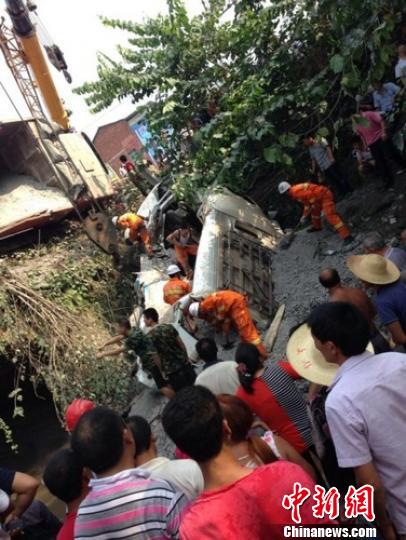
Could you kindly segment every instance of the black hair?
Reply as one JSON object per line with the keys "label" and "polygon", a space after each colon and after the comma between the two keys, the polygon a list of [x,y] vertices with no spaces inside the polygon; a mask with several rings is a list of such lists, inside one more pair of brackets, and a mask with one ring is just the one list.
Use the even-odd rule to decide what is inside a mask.
{"label": "black hair", "polygon": [[362,140],[360,136],[355,134],[351,137],[350,141],[352,145],[356,143],[362,143]]}
{"label": "black hair", "polygon": [[144,317],[152,320],[156,323],[158,323],[159,319],[159,316],[157,310],[153,308],[148,308],[143,311],[143,313]]}
{"label": "black hair", "polygon": [[136,415],[129,417],[126,421],[127,425],[132,432],[135,443],[135,457],[147,451],[151,445],[152,433],[151,428],[147,420],[141,416]]}
{"label": "black hair", "polygon": [[363,108],[373,109],[374,108],[374,104],[372,94],[368,94],[361,99],[359,103],[359,108],[362,109],[360,108],[365,109]]}
{"label": "black hair", "polygon": [[313,336],[323,343],[330,341],[336,345],[341,351],[344,356],[348,357],[358,355],[364,352],[368,344],[370,332],[368,322],[361,312],[354,305],[344,302],[328,302],[317,307],[313,310],[308,319],[307,323],[310,327]]}
{"label": "black hair", "polygon": [[332,268],[327,268],[322,271],[319,276],[319,281],[322,286],[326,288],[330,288],[335,286],[339,284],[341,280],[339,274],[337,270]]}
{"label": "black hair", "polygon": [[223,442],[223,415],[220,406],[215,397],[207,388],[197,385],[184,388],[178,392],[164,408],[162,416],[162,424],[166,433],[173,441],[180,450],[199,462],[205,462],[215,457],[220,453]]}
{"label": "black hair", "polygon": [[81,460],[84,466],[89,467],[94,473],[99,474],[113,467],[119,462],[124,450],[123,433],[126,428],[126,424],[119,414],[111,409],[102,406],[98,406],[84,414],[80,419],[75,428],[72,434],[71,441],[71,447],[77,454]]}
{"label": "black hair", "polygon": [[58,451],[49,461],[43,473],[43,481],[50,493],[67,504],[72,502],[80,497],[82,493],[83,479],[83,466],[78,456],[70,449],[65,448]]}
{"label": "black hair", "polygon": [[206,362],[213,361],[217,359],[218,349],[216,343],[213,339],[209,338],[202,338],[197,341],[195,348],[200,358]]}
{"label": "black hair", "polygon": [[125,319],[118,321],[118,326],[126,329],[127,330],[131,330],[131,325],[129,321],[130,320]]}
{"label": "black hair", "polygon": [[190,225],[187,218],[186,217],[182,217],[180,221],[180,228],[185,229],[189,228],[190,226]]}
{"label": "black hair", "polygon": [[298,323],[294,324],[295,325],[289,328],[288,337],[290,338],[297,329],[307,322],[307,319],[305,319]]}
{"label": "black hair", "polygon": [[235,355],[235,360],[238,364],[242,364],[242,368],[237,370],[240,383],[246,392],[252,394],[254,390],[253,390],[252,386],[254,379],[255,373],[262,367],[262,363],[260,357],[257,347],[252,344],[246,343],[240,343],[237,348]]}
{"label": "black hair", "polygon": [[128,160],[126,156],[124,155],[120,155],[119,160],[123,163],[127,162]]}

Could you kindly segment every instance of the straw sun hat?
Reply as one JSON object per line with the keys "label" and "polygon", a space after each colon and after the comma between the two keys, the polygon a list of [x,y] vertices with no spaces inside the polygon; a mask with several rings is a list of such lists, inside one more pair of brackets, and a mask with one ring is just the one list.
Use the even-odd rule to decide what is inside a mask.
{"label": "straw sun hat", "polygon": [[365,282],[376,285],[385,285],[390,284],[398,280],[400,276],[400,272],[396,265],[391,261],[386,259],[382,256],[377,254],[368,254],[366,255],[352,255],[347,260],[347,265],[353,274]]}
{"label": "straw sun hat", "polygon": [[[307,380],[314,383],[320,384],[324,386],[331,386],[339,366],[335,364],[327,362],[321,353],[316,347],[311,333],[310,328],[306,323],[297,328],[290,338],[287,347],[287,357],[290,363],[297,373]],[[373,352],[373,348],[370,342],[367,347],[368,352]]]}

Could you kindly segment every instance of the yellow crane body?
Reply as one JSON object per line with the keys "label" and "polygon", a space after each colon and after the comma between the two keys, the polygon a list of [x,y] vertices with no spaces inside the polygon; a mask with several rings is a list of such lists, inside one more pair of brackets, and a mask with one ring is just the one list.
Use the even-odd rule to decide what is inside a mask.
{"label": "yellow crane body", "polygon": [[34,79],[39,89],[52,120],[68,131],[70,125],[68,115],[60,99],[51,75],[40,43],[36,34],[27,37],[19,37],[26,59],[31,68],[34,75]]}

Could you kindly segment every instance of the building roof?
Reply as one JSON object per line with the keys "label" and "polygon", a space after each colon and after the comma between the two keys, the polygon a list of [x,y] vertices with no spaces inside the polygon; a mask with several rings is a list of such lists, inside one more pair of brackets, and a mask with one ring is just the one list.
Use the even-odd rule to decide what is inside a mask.
{"label": "building roof", "polygon": [[128,122],[131,120],[140,120],[144,118],[144,114],[140,113],[136,110],[133,112],[125,117],[112,122],[107,123],[102,125],[98,127],[96,132],[92,140],[93,144],[94,143],[100,132],[109,127],[116,124],[120,123],[124,121]]}

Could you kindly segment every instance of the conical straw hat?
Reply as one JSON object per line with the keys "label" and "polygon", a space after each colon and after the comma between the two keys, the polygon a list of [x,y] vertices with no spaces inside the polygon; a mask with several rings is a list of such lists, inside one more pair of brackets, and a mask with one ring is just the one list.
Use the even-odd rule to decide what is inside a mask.
{"label": "conical straw hat", "polygon": [[391,261],[386,259],[380,255],[376,254],[368,254],[366,255],[352,255],[347,260],[347,265],[351,272],[363,281],[371,284],[384,285],[392,283],[398,280],[400,276],[400,272],[396,265]]}
{"label": "conical straw hat", "polygon": [[[307,324],[303,324],[292,334],[287,345],[287,357],[289,362],[298,374],[309,381],[329,387],[332,383],[339,366],[335,364],[327,362],[320,351],[316,347],[311,333],[310,328]],[[367,347],[367,351],[374,352],[370,342]]]}

